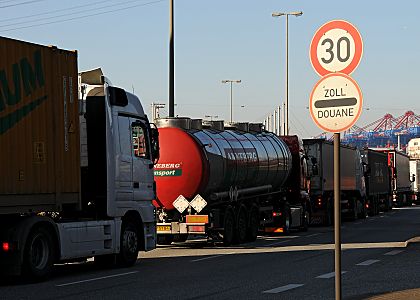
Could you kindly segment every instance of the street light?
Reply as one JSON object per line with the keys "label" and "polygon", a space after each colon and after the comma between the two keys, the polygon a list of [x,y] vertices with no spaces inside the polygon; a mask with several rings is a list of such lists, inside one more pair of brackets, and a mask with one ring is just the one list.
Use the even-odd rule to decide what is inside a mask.
{"label": "street light", "polygon": [[232,84],[235,83],[241,83],[241,80],[222,80],[222,83],[230,83],[230,121],[232,124],[233,120],[233,109],[232,104],[233,106],[232,97]]}
{"label": "street light", "polygon": [[289,133],[289,115],[288,94],[288,15],[292,15],[297,17],[303,15],[303,14],[302,10],[298,12],[291,12],[287,13],[279,12],[272,13],[272,17],[277,17],[286,16],[286,80],[285,78],[286,84],[286,90],[285,109],[285,122],[284,135],[288,135]]}

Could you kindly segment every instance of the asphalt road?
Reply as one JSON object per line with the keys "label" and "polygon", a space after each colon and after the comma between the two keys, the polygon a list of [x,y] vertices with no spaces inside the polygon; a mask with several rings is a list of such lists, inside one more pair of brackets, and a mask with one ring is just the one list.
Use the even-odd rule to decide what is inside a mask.
{"label": "asphalt road", "polygon": [[[194,240],[169,246],[160,247],[153,251],[141,254],[139,261],[134,267],[125,269],[99,269],[91,262],[58,266],[52,278],[47,282],[28,284],[3,278],[0,284],[0,299],[235,299],[334,299],[334,260],[333,229],[326,227],[311,227],[308,232],[293,232],[288,236],[260,236],[256,242],[227,248],[220,245],[213,245],[201,240]],[[418,273],[420,262],[420,245],[414,238],[420,236],[420,207],[414,207],[399,209],[367,219],[343,223],[342,234],[343,251],[342,256],[342,285],[343,299],[364,299],[391,292],[420,288]]]}

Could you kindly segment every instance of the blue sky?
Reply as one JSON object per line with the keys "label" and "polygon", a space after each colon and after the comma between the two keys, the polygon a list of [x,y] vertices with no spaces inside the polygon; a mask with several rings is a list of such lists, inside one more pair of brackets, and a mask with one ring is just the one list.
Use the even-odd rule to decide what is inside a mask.
{"label": "blue sky", "polygon": [[[352,75],[363,91],[365,109],[356,125],[363,126],[374,121],[388,113],[398,116],[409,110],[420,113],[420,103],[418,94],[419,78],[417,71],[420,66],[420,20],[417,15],[420,7],[420,1],[402,0],[397,2],[373,0],[369,1],[259,0],[175,0],[175,89],[176,115],[202,118],[206,115],[216,115],[221,119],[229,119],[229,86],[221,83],[222,79],[241,79],[242,83],[233,86],[234,121],[262,122],[265,117],[285,100],[285,18],[271,18],[271,12],[303,11],[303,17],[289,17],[289,78],[290,132],[305,137],[315,136],[321,132],[312,121],[307,108],[311,90],[319,78],[311,66],[308,53],[311,40],[316,30],[327,21],[341,19],[351,22],[360,30],[364,44],[364,51],[361,63]],[[27,0],[0,0],[1,15],[0,34],[4,36],[67,49],[77,49],[79,54],[79,70],[85,70],[100,66],[114,84],[134,91],[142,99],[146,112],[150,113],[150,103],[155,102],[168,103],[168,55],[169,1],[137,0],[94,1],[78,0],[67,1],[45,0],[19,5]],[[56,22],[38,27],[33,24]],[[58,11],[50,14],[32,16],[50,11]],[[86,18],[77,18],[85,15],[93,15]],[[62,23],[62,19],[73,19]],[[52,18],[59,15],[68,15],[56,18]]]}

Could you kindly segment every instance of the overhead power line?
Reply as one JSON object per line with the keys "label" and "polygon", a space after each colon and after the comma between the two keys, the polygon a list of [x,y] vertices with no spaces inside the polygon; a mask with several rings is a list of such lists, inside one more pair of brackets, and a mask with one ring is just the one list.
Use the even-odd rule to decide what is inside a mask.
{"label": "overhead power line", "polygon": [[1,6],[0,7],[1,8],[5,8],[17,6],[33,3],[38,2],[45,1],[47,0],[31,0],[33,1],[28,1],[12,4]]}
{"label": "overhead power line", "polygon": [[118,9],[115,9],[102,12],[75,17],[55,21],[47,22],[25,26],[18,27],[9,29],[1,30],[3,32],[14,31],[16,30],[29,28],[42,26],[46,25],[59,23],[71,21],[100,15],[104,14],[113,13],[133,8],[145,6],[154,4],[166,1],[167,0],[155,0],[157,1],[152,1],[145,3],[130,6]]}
{"label": "overhead power line", "polygon": [[[58,12],[65,11],[74,10],[79,8],[83,8],[105,3],[108,2],[114,2],[114,0],[102,0],[104,1],[99,1],[82,5],[75,6],[66,8],[48,11],[40,13],[27,15],[23,16],[14,17],[6,19],[1,19],[0,22],[1,23],[15,20],[31,18],[38,16],[46,15]],[[7,2],[11,1],[15,1],[13,0],[7,0]]]}
{"label": "overhead power line", "polygon": [[[62,14],[48,17],[40,18],[34,20],[30,20],[2,25],[0,25],[0,28],[6,27],[17,26],[25,24],[37,22],[41,21],[54,19],[63,17],[75,15],[103,9],[125,5],[138,2],[142,2],[145,0],[132,0],[130,1],[116,3],[99,7],[92,9],[84,9],[81,11]],[[103,1],[101,2],[95,2],[95,4],[106,2],[107,1]],[[78,8],[86,7],[88,5],[83,5],[85,6],[79,6]],[[91,5],[93,5],[92,2]]]}

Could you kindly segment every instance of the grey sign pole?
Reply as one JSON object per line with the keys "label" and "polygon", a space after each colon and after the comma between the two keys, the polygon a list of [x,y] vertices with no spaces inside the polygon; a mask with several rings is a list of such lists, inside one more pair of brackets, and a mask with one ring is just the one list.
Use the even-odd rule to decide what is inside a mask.
{"label": "grey sign pole", "polygon": [[342,293],[341,292],[341,193],[340,170],[340,133],[334,133],[334,225],[335,247],[335,300],[341,300]]}

